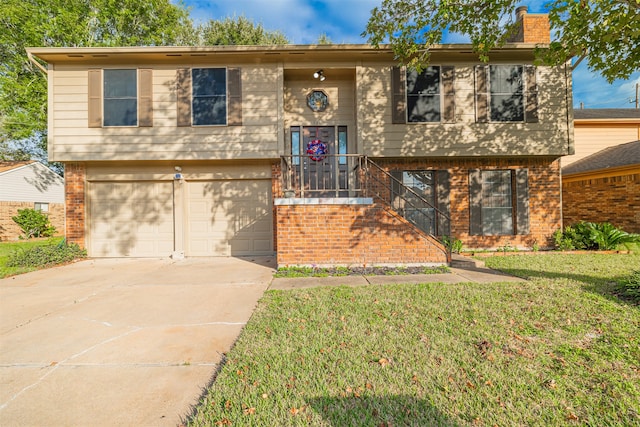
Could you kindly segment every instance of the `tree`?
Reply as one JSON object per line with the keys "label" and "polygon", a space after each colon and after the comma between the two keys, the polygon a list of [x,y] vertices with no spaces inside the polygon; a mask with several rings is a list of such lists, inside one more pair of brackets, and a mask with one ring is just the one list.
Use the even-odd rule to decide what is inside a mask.
{"label": "tree", "polygon": [[[487,61],[491,49],[503,45],[516,26],[512,14],[521,1],[517,0],[469,1],[433,0],[383,0],[381,6],[373,9],[363,36],[376,46],[388,40],[396,56],[405,64],[419,68],[429,63],[429,47],[442,42],[443,35],[449,32],[455,32],[469,37],[475,50],[483,61]],[[550,44],[537,50],[539,59],[550,65],[562,64],[574,56],[585,57],[590,69],[603,75],[610,83],[617,79],[625,79],[638,69],[640,62],[640,0],[550,0],[547,4],[552,35],[555,39]]]}
{"label": "tree", "polygon": [[210,20],[198,28],[199,36],[199,44],[207,46],[224,45],[283,45],[289,43],[285,35],[279,31],[271,31],[265,30],[261,23],[256,24],[245,16],[233,17],[235,18],[228,17],[223,20]]}
{"label": "tree", "polygon": [[46,157],[47,115],[47,80],[41,71],[29,60],[25,51],[25,47],[71,47],[157,45],[187,44],[196,39],[187,10],[181,5],[174,5],[167,0],[3,0],[0,16],[0,158],[17,160],[27,157]]}

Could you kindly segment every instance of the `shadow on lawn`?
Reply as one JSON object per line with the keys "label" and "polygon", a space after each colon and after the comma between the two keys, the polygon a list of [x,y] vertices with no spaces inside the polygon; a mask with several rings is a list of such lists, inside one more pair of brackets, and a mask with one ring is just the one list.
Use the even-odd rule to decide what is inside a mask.
{"label": "shadow on lawn", "polygon": [[605,277],[601,277],[589,275],[566,272],[555,272],[516,268],[501,267],[497,270],[508,274],[527,279],[545,278],[550,279],[566,279],[582,283],[582,287],[585,291],[593,293],[604,297],[615,302],[622,303],[634,306],[639,306],[638,302],[623,294],[622,283],[628,276],[620,275]]}
{"label": "shadow on lawn", "polygon": [[377,397],[373,396],[319,397],[307,399],[313,409],[319,414],[331,425],[336,427],[349,426],[433,426],[454,427],[459,425],[450,420],[429,402],[410,396],[399,396]]}

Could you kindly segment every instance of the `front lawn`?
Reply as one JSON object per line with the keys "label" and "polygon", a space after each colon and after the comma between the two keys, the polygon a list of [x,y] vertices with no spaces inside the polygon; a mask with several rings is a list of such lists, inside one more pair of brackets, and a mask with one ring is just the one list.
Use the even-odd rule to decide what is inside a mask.
{"label": "front lawn", "polygon": [[486,264],[532,278],[526,283],[462,284],[436,284],[325,288],[267,292],[189,423],[193,425],[318,426],[395,426],[618,425],[640,425],[640,308],[616,297],[616,282],[640,266],[640,255],[593,255],[552,255],[486,258]]}
{"label": "front lawn", "polygon": [[0,242],[0,278],[7,277],[13,275],[20,274],[36,270],[38,267],[7,267],[6,264],[11,253],[15,251],[24,251],[38,246],[51,245],[58,245],[65,239],[62,237],[52,237],[54,238],[42,239],[36,239],[7,242]]}

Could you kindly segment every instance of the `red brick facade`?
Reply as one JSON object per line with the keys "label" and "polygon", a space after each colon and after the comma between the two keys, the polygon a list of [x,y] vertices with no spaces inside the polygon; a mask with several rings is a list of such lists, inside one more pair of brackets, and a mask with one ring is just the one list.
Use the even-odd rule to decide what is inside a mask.
{"label": "red brick facade", "polygon": [[625,231],[633,233],[640,233],[640,172],[591,179],[573,180],[566,179],[563,183],[563,205],[564,225],[570,225],[580,221],[601,222],[609,222]]}
{"label": "red brick facade", "polygon": [[86,219],[85,204],[85,195],[86,169],[84,164],[80,163],[65,163],[65,193],[66,215],[66,230],[65,234],[68,242],[77,244],[82,247],[85,247],[85,223]]}
{"label": "red brick facade", "polygon": [[[437,160],[419,159],[389,160],[379,159],[375,162],[389,172],[395,170],[447,170],[449,174],[449,199],[452,237],[463,240],[464,248],[471,249],[496,248],[507,245],[520,248],[549,247],[553,245],[552,234],[562,226],[561,215],[560,178],[559,161],[552,159],[445,159]],[[373,205],[288,205],[275,207],[275,232],[278,243],[277,256],[279,265],[298,264],[399,264],[448,262],[441,244],[422,233],[375,198]],[[521,235],[482,236],[470,234],[470,190],[469,181],[470,171],[477,170],[511,170],[528,169],[529,234]],[[279,187],[274,183],[274,197],[282,197]],[[280,175],[279,164],[274,169],[274,182]]]}
{"label": "red brick facade", "polygon": [[418,231],[404,219],[378,205],[288,205],[276,207],[278,244],[277,261],[279,266],[292,265],[352,265],[409,264],[444,263],[448,262],[446,251],[438,242]]}
{"label": "red brick facade", "polygon": [[[386,170],[448,170],[450,174],[450,212],[452,237],[462,240],[466,249],[494,249],[507,244],[524,249],[537,245],[541,248],[553,247],[552,233],[562,227],[561,214],[560,177],[559,161],[551,159],[472,159],[414,160],[376,161]],[[528,171],[529,215],[530,233],[526,235],[482,236],[470,234],[469,172],[474,169],[489,170],[513,170],[527,168]]]}

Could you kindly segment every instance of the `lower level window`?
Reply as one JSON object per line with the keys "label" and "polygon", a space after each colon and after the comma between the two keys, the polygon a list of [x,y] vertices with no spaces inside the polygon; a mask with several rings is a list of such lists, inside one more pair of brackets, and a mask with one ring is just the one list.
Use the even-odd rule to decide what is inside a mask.
{"label": "lower level window", "polygon": [[34,205],[34,210],[44,212],[48,212],[49,210],[49,204],[47,203],[35,202]]}
{"label": "lower level window", "polygon": [[470,235],[517,235],[529,234],[529,201],[528,170],[524,168],[511,170],[470,170],[469,175],[470,205]]}
{"label": "lower level window", "polygon": [[514,234],[514,222],[512,182],[511,171],[497,170],[499,171],[482,171],[482,223],[483,235],[505,235]]}

